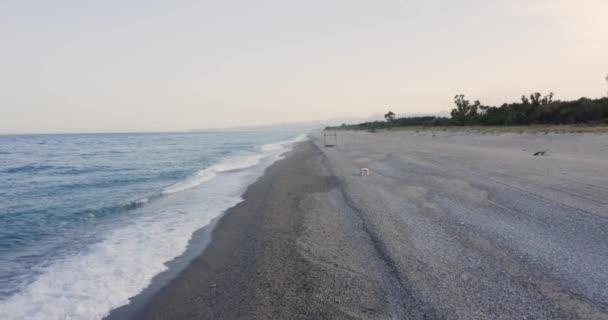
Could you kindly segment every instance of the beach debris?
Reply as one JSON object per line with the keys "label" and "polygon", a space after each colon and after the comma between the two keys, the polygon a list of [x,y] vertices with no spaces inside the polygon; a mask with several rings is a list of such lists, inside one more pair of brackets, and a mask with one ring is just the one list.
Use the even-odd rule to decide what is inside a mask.
{"label": "beach debris", "polygon": [[540,150],[542,151],[538,151],[533,154],[533,156],[544,156],[546,152],[547,151]]}
{"label": "beach debris", "polygon": [[361,168],[360,172],[361,176],[370,176],[371,174],[371,172],[369,168]]}
{"label": "beach debris", "polygon": [[337,146],[337,133],[333,132],[335,133],[324,133],[324,146],[327,147],[333,147]]}
{"label": "beach debris", "polygon": [[218,286],[214,283],[208,286],[211,288],[215,288]]}

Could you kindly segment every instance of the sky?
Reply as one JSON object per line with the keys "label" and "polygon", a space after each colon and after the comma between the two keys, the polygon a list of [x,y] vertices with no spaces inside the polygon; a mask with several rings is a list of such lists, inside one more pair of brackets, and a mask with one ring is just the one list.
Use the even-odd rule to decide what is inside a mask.
{"label": "sky", "polygon": [[524,93],[553,91],[558,99],[603,96],[608,89],[605,78],[608,73],[608,0],[308,0],[304,1],[274,0],[161,1],[155,0],[62,0],[46,1],[1,0],[0,5],[0,133],[175,131],[255,125],[349,117],[365,117],[391,110],[399,114],[450,111],[455,93],[493,105],[516,101]]}

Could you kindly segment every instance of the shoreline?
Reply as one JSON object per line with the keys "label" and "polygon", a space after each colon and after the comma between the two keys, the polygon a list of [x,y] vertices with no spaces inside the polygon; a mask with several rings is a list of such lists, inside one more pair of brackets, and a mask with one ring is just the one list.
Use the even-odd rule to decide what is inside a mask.
{"label": "shoreline", "polygon": [[212,220],[211,223],[194,232],[183,254],[166,263],[168,269],[156,275],[151,281],[150,285],[137,295],[131,298],[128,304],[111,310],[109,314],[102,319],[107,320],[124,320],[131,319],[145,308],[154,297],[190,266],[191,263],[203,253],[212,240],[213,231],[223,216],[223,214]]}
{"label": "shoreline", "polygon": [[[43,136],[7,140],[9,150],[2,155],[8,162],[1,168],[11,187],[5,192],[8,197],[2,204],[10,210],[3,222],[8,229],[4,234],[11,244],[3,253],[6,263],[0,271],[1,284],[0,313],[5,319],[82,318],[100,319],[133,300],[144,300],[143,296],[171,278],[188,261],[183,255],[188,248],[204,246],[192,243],[192,235],[242,200],[241,196],[249,185],[255,182],[268,166],[281,158],[280,154],[290,150],[293,143],[304,137],[297,132],[264,133],[164,136],[166,135],[127,137],[120,135],[113,137],[80,136],[52,137]],[[56,162],[46,164],[51,149]],[[40,203],[31,200],[43,196]],[[196,251],[191,255],[198,256],[200,252]]]}
{"label": "shoreline", "polygon": [[[215,228],[224,215],[239,203],[243,201],[242,196],[252,184],[259,180],[261,176],[265,175],[267,168],[283,158],[280,154],[290,152],[294,145],[301,141],[306,141],[304,133],[292,139],[262,145],[259,149],[265,152],[264,157],[259,164],[254,166],[264,166],[264,167],[251,172],[253,179],[239,187],[240,200],[236,201],[234,205],[228,207],[216,217],[210,220],[208,224],[193,232],[191,237],[183,253],[169,261],[165,263],[167,269],[157,274],[150,280],[150,284],[137,294],[129,299],[129,303],[113,309],[102,319],[116,320],[131,319],[148,306],[151,300],[158,294],[168,285],[172,283],[180,274],[190,267],[194,260],[201,256],[212,241]],[[222,167],[219,174],[224,172],[229,173],[233,169]],[[285,150],[287,145],[293,145]],[[170,188],[178,184],[175,184],[166,188]],[[270,161],[270,164],[263,163]],[[239,171],[240,167],[235,169]]]}
{"label": "shoreline", "polygon": [[[603,236],[608,224],[605,208],[608,163],[604,162],[608,152],[603,136],[571,134],[563,135],[512,135],[460,134],[395,131],[375,133],[341,131],[338,147],[323,148],[322,133],[311,134],[311,140],[299,143],[280,160],[269,166],[261,177],[248,187],[241,202],[224,213],[212,233],[213,241],[184,270],[128,317],[134,319],[364,319],[406,318],[411,319],[509,319],[518,318],[553,319],[608,319],[607,271],[597,268],[597,259],[608,264],[608,242]],[[370,167],[372,175],[364,178],[358,174],[361,167]],[[532,155],[539,149],[548,151],[542,157]]]}
{"label": "shoreline", "polygon": [[[234,319],[238,318],[285,319],[333,319],[382,318],[386,313],[395,316],[407,314],[413,319],[422,319],[433,312],[430,307],[422,305],[396,273],[390,261],[373,242],[362,221],[353,220],[354,209],[348,207],[348,201],[341,190],[340,181],[329,169],[326,159],[319,147],[310,140],[298,144],[280,160],[267,168],[266,173],[247,189],[241,202],[224,214],[213,231],[213,239],[201,255],[156,294],[141,308],[128,317],[134,319]],[[325,215],[328,209],[335,215]]]}
{"label": "shoreline", "polygon": [[[242,313],[243,301],[250,295],[255,295],[255,285],[245,285],[244,281],[250,282],[252,274],[251,267],[257,265],[257,254],[252,253],[261,250],[256,244],[256,235],[264,226],[255,220],[262,218],[259,211],[260,201],[266,200],[258,195],[270,186],[271,181],[284,165],[302,145],[311,142],[301,142],[285,155],[284,159],[279,160],[266,169],[265,174],[247,188],[243,196],[243,201],[226,211],[218,220],[215,226],[208,235],[212,239],[197,257],[158,290],[138,304],[123,307],[122,310],[116,308],[107,319],[112,320],[125,319],[204,318],[215,319],[232,308],[234,301],[239,305]],[[250,261],[244,266],[238,263],[243,256]],[[217,298],[218,290],[229,291],[229,294],[224,293],[222,298]],[[240,278],[238,274],[242,274],[244,268],[249,277]],[[255,225],[255,230],[249,229],[250,225]],[[248,246],[247,250],[243,250],[241,245]],[[192,303],[194,299],[202,304]],[[289,229],[293,226],[284,226]]]}

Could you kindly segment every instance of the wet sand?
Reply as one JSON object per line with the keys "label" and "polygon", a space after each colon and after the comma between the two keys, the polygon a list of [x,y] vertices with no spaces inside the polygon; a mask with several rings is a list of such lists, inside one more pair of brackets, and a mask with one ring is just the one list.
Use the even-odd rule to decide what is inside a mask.
{"label": "wet sand", "polygon": [[[339,146],[324,149],[317,133],[311,142],[302,142],[282,160],[271,166],[263,177],[249,187],[241,203],[227,212],[214,230],[212,243],[189,267],[157,294],[136,317],[140,319],[533,319],[608,319],[608,141],[608,135],[558,134],[491,134],[410,131],[377,133],[339,132]],[[364,178],[358,174],[361,167],[371,168],[372,175]],[[542,150],[545,156],[531,155]]]}
{"label": "wet sand", "polygon": [[[264,176],[249,188],[244,196],[244,201],[227,212],[214,231],[213,240],[202,255],[184,272],[150,301],[148,305],[136,318],[145,319],[349,319],[358,314],[371,316],[382,315],[385,303],[381,298],[381,286],[350,263],[338,263],[340,259],[352,258],[349,253],[362,255],[368,252],[358,253],[357,243],[333,230],[343,228],[342,222],[353,225],[354,221],[333,220],[329,226],[326,213],[330,204],[317,197],[326,197],[338,190],[339,180],[329,172],[321,151],[309,141],[297,146],[285,159],[270,167]],[[351,252],[343,252],[334,247],[338,238]],[[335,240],[330,243],[322,242],[323,237]],[[315,231],[316,224],[327,224]],[[321,249],[327,257],[319,257]],[[317,221],[318,216],[324,216],[323,220]]]}

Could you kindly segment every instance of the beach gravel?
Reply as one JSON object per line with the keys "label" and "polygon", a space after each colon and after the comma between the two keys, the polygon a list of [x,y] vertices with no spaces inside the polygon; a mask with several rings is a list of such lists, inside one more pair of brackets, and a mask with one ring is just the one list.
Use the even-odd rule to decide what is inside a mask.
{"label": "beach gravel", "polygon": [[[186,270],[157,294],[137,316],[141,319],[608,319],[608,149],[603,145],[607,135],[567,134],[488,134],[469,132],[339,132],[339,146],[325,149],[319,134],[313,134],[310,141],[300,143],[245,192],[244,201],[229,210],[217,225],[210,245]],[[359,176],[360,168],[370,168],[371,176]],[[532,154],[540,149],[547,151],[541,158]]]}

